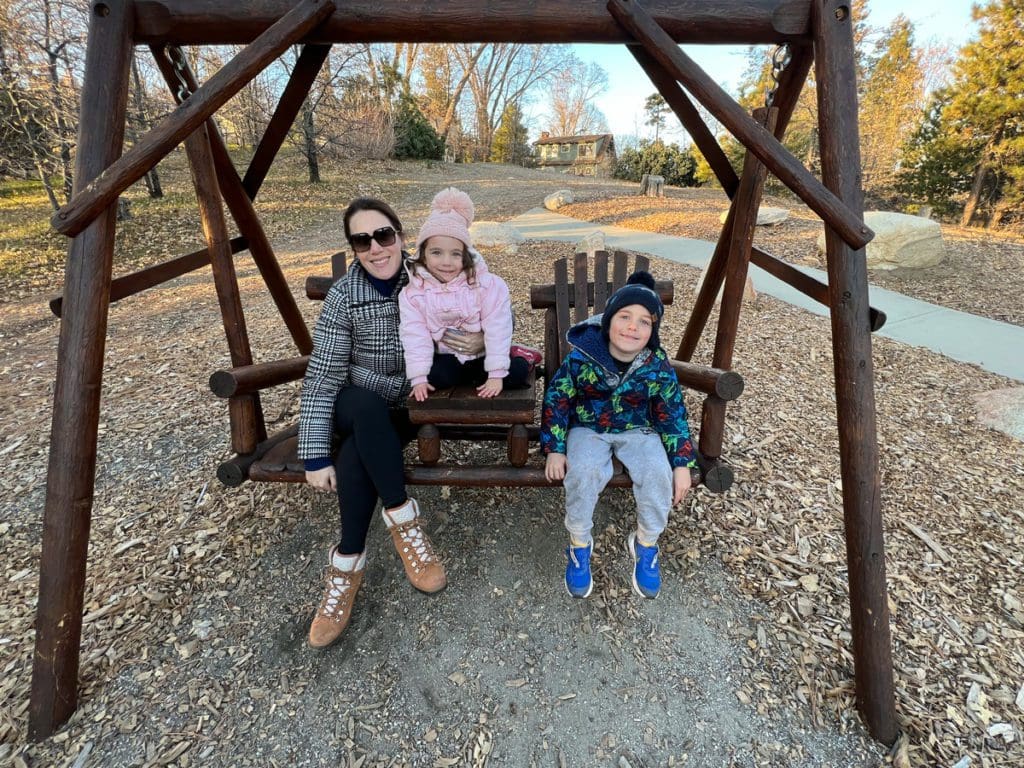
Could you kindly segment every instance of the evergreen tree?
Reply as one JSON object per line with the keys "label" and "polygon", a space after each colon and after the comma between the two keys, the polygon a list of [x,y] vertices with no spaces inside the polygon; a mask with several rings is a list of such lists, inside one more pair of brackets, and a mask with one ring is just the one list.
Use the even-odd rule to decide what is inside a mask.
{"label": "evergreen tree", "polygon": [[398,104],[395,114],[394,127],[395,139],[394,156],[399,159],[441,159],[444,151],[444,142],[427,120],[411,95],[403,94],[398,97]]}
{"label": "evergreen tree", "polygon": [[647,97],[644,107],[645,113],[649,116],[645,124],[654,127],[655,131],[655,143],[659,140],[660,134],[660,130],[665,127],[667,115],[672,111],[660,93],[654,93]]}
{"label": "evergreen tree", "polygon": [[948,106],[943,111],[940,135],[956,138],[961,145],[977,147],[972,184],[960,222],[966,226],[986,201],[992,201],[988,224],[996,226],[1010,209],[1019,209],[1024,201],[1024,44],[1024,0],[996,0],[974,8],[974,18],[980,22],[979,38],[965,46],[956,62]]}
{"label": "evergreen tree", "polygon": [[697,163],[692,153],[682,149],[675,143],[667,145],[660,141],[643,140],[636,148],[627,148],[620,154],[613,173],[613,177],[633,181],[640,181],[645,173],[663,176],[666,184],[674,186],[692,186],[696,184],[695,175]]}
{"label": "evergreen tree", "polygon": [[494,135],[490,157],[490,162],[496,162],[518,164],[524,164],[530,156],[527,127],[522,123],[522,113],[517,103],[510,103],[505,108],[498,128]]}

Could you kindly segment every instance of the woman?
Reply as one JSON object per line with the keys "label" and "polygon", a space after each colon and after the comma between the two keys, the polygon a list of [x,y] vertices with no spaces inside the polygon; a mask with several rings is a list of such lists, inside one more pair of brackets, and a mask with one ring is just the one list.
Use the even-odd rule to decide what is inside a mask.
{"label": "woman", "polygon": [[[356,198],[344,212],[344,232],[356,258],[347,274],[329,290],[314,332],[314,346],[303,385],[297,455],[304,461],[307,483],[320,490],[338,492],[341,520],[341,539],[330,551],[325,592],[309,632],[309,645],[324,648],[338,639],[346,627],[364,574],[366,536],[378,498],[382,504],[382,514],[412,586],[425,593],[435,593],[447,586],[444,569],[422,527],[417,503],[405,493],[402,448],[415,435],[403,404],[408,391],[399,332],[398,294],[408,279],[403,266],[402,225],[390,205],[373,198]],[[483,334],[468,334],[450,340],[470,352],[481,352]]]}

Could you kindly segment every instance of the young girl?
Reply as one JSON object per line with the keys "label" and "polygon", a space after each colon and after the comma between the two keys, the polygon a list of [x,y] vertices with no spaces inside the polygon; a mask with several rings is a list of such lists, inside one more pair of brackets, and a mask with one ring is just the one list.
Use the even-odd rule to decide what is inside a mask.
{"label": "young girl", "polygon": [[[466,384],[475,386],[479,395],[486,398],[497,396],[505,386],[513,388],[526,386],[530,363],[522,357],[510,357],[513,320],[508,287],[502,279],[489,271],[481,256],[474,250],[468,229],[473,220],[474,206],[467,194],[453,187],[438,192],[431,205],[431,211],[419,234],[417,255],[406,263],[410,281],[399,296],[400,330],[411,394],[418,401],[427,400],[430,391]],[[485,346],[483,355],[467,354],[458,342],[461,333],[483,331]]]}

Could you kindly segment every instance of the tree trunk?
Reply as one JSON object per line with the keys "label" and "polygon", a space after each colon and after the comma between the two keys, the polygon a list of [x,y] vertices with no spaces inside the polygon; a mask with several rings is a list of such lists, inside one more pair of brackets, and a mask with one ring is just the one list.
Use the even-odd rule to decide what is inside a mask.
{"label": "tree trunk", "polygon": [[309,183],[321,183],[318,160],[318,152],[314,121],[314,110],[308,97],[303,103],[302,114],[303,153],[307,160]]}
{"label": "tree trunk", "polygon": [[[145,112],[144,91],[140,76],[136,59],[133,54],[131,67],[133,83],[132,95],[135,111],[134,119],[135,125],[131,136],[133,143],[138,132],[143,132],[149,127]],[[149,197],[155,199],[164,197],[158,171],[158,166],[154,165],[152,169],[145,174],[144,179]]]}
{"label": "tree trunk", "polygon": [[987,149],[976,170],[970,194],[966,202],[960,223],[963,228],[969,226],[978,206],[985,179],[988,171],[988,166]]}

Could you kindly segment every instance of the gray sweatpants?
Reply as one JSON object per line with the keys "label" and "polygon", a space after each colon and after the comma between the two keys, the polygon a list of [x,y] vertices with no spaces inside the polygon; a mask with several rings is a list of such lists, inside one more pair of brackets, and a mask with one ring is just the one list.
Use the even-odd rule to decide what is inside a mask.
{"label": "gray sweatpants", "polygon": [[672,470],[659,435],[651,429],[636,429],[618,433],[598,433],[586,427],[573,427],[567,435],[567,470],[563,483],[566,499],[565,527],[576,542],[590,542],[594,511],[600,494],[613,474],[612,457],[617,457],[627,469],[633,482],[633,491],[637,506],[637,526],[639,539],[653,545],[666,526],[672,499]]}

